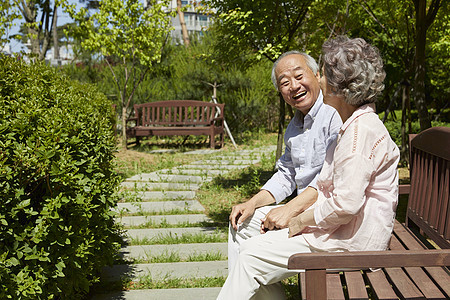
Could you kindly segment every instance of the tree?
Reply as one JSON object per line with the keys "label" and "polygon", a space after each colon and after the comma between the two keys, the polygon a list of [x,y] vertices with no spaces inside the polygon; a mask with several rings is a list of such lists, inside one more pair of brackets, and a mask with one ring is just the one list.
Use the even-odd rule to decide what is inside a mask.
{"label": "tree", "polygon": [[[35,55],[40,60],[44,59],[51,42],[52,32],[56,22],[56,11],[59,6],[61,1],[55,0],[52,10],[50,0],[32,0],[28,1],[22,0],[14,0],[25,20],[25,25],[27,29],[27,37],[31,42],[31,53]],[[37,21],[38,13],[41,9],[41,17],[39,21]]]}
{"label": "tree", "polygon": [[183,42],[186,47],[189,47],[190,42],[188,33],[184,16],[184,13],[182,9],[182,4],[181,0],[177,0],[177,13],[179,17],[181,28],[182,28],[182,32]]}
{"label": "tree", "polygon": [[81,47],[103,56],[110,70],[117,89],[117,95],[120,100],[122,124],[122,146],[126,150],[126,122],[129,107],[136,90],[148,73],[151,67],[161,59],[161,52],[171,28],[170,24],[172,13],[167,11],[168,1],[152,1],[146,10],[138,0],[101,0],[97,11],[89,17],[87,9],[83,8],[77,13],[74,5],[66,5],[67,11],[78,24],[74,29],[74,33],[81,41]]}
{"label": "tree", "polygon": [[[292,1],[270,1],[266,0],[262,1],[252,0],[245,1],[239,0],[209,0],[210,5],[217,10],[217,20],[213,29],[216,36],[218,50],[222,59],[235,63],[240,60],[245,60],[247,66],[252,62],[252,58],[259,60],[265,58],[273,62],[284,52],[293,48],[297,48],[297,36],[303,23],[305,22],[309,8],[313,0]],[[280,158],[282,149],[285,117],[285,102],[279,95],[279,114],[278,137],[276,157]],[[256,54],[252,56],[245,56],[250,53]]]}
{"label": "tree", "polygon": [[10,40],[9,31],[13,25],[14,21],[15,20],[21,17],[20,16],[20,15],[16,9],[18,8],[14,6],[14,4],[9,1],[2,1],[0,4],[0,49],[3,49],[4,45]]}
{"label": "tree", "polygon": [[415,11],[416,28],[415,59],[415,101],[419,119],[421,130],[424,130],[431,127],[431,120],[430,120],[426,103],[425,92],[426,66],[426,57],[425,53],[427,36],[427,31],[435,19],[438,11],[444,0],[432,0],[429,6],[427,7],[427,0],[413,0]]}

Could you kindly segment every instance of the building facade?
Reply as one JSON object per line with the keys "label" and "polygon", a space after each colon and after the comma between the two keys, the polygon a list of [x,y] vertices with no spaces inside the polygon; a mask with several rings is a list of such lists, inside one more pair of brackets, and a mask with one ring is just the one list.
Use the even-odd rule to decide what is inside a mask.
{"label": "building facade", "polygon": [[[204,30],[208,28],[211,23],[211,16],[200,12],[198,9],[200,1],[188,0],[182,0],[181,2],[184,9],[184,17],[187,29],[189,36],[196,34],[202,36]],[[174,41],[182,44],[183,43],[181,22],[178,13],[172,20],[172,25],[175,29],[170,32]],[[171,0],[168,9],[172,11],[176,11],[177,7],[177,0]],[[144,1],[144,6],[147,7],[147,1]]]}

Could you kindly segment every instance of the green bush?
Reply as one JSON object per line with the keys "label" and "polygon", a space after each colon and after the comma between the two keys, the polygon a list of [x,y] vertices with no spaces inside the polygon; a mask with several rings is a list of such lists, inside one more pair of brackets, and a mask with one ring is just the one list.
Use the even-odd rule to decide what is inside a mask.
{"label": "green bush", "polygon": [[[395,110],[390,114],[384,124],[389,132],[394,142],[400,147],[401,145],[401,124],[402,112],[399,110]],[[431,123],[433,127],[442,126],[446,127],[450,126],[447,120],[446,116],[448,113],[447,111],[443,111],[442,117],[438,120],[434,120],[433,114],[433,110],[428,111],[433,118]],[[420,132],[420,126],[419,121],[417,117],[417,111],[413,110],[411,113],[412,119],[416,121],[411,122],[411,134],[416,134]],[[384,113],[379,114],[380,119],[383,119]]]}
{"label": "green bush", "polygon": [[116,205],[115,193],[119,181],[114,169],[113,160],[115,148],[115,138],[112,130],[114,119],[109,101],[92,87],[68,80],[57,71],[40,63],[29,64],[6,57],[0,57],[0,122],[0,213],[0,299],[79,299],[89,291],[89,287],[99,278],[95,276],[103,266],[112,263],[118,248],[119,230],[115,225],[110,208]]}

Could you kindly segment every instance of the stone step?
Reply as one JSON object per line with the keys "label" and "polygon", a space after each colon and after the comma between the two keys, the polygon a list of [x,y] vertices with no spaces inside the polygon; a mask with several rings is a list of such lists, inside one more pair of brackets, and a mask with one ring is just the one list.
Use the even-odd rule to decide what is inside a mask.
{"label": "stone step", "polygon": [[92,297],[91,300],[141,300],[145,299],[164,300],[215,300],[220,292],[221,287],[211,287],[209,288],[191,288],[169,289],[156,289],[134,290],[122,291],[113,293],[103,294],[99,294]]}
{"label": "stone step", "polygon": [[208,180],[209,179],[205,177],[207,176],[184,175],[179,175],[163,174],[152,172],[154,173],[142,173],[138,175],[133,176],[127,179],[127,181],[144,181],[151,182],[149,181],[156,182],[167,182],[190,183],[201,183]]}
{"label": "stone step", "polygon": [[202,214],[190,214],[184,215],[166,215],[144,216],[125,216],[116,218],[116,222],[120,222],[122,224],[127,227],[134,226],[139,226],[144,225],[148,223],[155,224],[155,225],[164,223],[169,224],[175,225],[176,224],[189,223],[193,224],[203,222],[210,222],[211,220],[206,215]]}
{"label": "stone step", "polygon": [[138,240],[146,239],[150,240],[155,238],[171,236],[174,237],[180,237],[184,235],[194,235],[198,234],[213,235],[224,235],[224,233],[218,232],[216,227],[184,227],[182,228],[166,228],[144,229],[129,229],[125,231],[126,235],[129,239],[140,239]]}
{"label": "stone step", "polygon": [[218,153],[222,151],[222,149],[214,150],[216,149],[199,149],[201,150],[196,150],[184,152],[184,154],[194,154],[198,155],[205,154],[214,154]]}
{"label": "stone step", "polygon": [[115,265],[111,267],[105,267],[100,277],[102,282],[114,282],[119,281],[123,278],[128,278],[134,281],[136,281],[145,276],[151,276],[152,281],[177,278],[189,279],[207,277],[226,277],[228,274],[227,261],[206,261],[204,262],[189,262],[167,263],[138,264],[126,265]]}
{"label": "stone step", "polygon": [[142,214],[156,212],[165,212],[177,209],[182,210],[186,210],[186,214],[189,211],[205,211],[204,207],[196,200],[178,200],[176,201],[164,201],[142,202],[134,202],[118,203],[116,208],[113,210],[116,212],[123,215],[139,213]]}
{"label": "stone step", "polygon": [[216,165],[202,164],[205,162],[201,161],[197,161],[199,162],[194,162],[190,164],[181,166],[180,165],[179,169],[191,169],[210,170],[231,170],[242,169],[248,167],[247,165]]}
{"label": "stone step", "polygon": [[195,191],[130,191],[125,193],[122,192],[121,196],[125,199],[134,199],[143,201],[160,200],[182,200],[187,199],[191,200],[195,198],[196,194]]}
{"label": "stone step", "polygon": [[151,182],[129,181],[127,180],[121,183],[120,185],[122,189],[141,190],[141,191],[145,190],[149,191],[153,190],[164,191],[194,191],[199,189],[200,185],[195,183],[189,183],[167,182]]}
{"label": "stone step", "polygon": [[227,247],[227,243],[205,243],[203,244],[182,244],[160,245],[143,245],[129,246],[122,248],[120,254],[122,258],[128,260],[132,259],[139,260],[148,260],[152,257],[159,256],[166,254],[174,253],[178,254],[181,259],[185,260],[191,255],[205,254],[209,253],[214,254],[219,253],[225,257],[227,257],[228,250]]}
{"label": "stone step", "polygon": [[181,167],[168,170],[168,169],[164,170],[160,170],[160,173],[172,174],[183,175],[195,175],[204,176],[208,178],[212,176],[215,176],[227,173],[229,172],[229,170],[225,170],[201,169],[183,168],[183,166],[181,166]]}
{"label": "stone step", "polygon": [[259,159],[247,160],[243,159],[229,160],[221,160],[209,159],[207,160],[203,160],[195,162],[191,162],[192,165],[201,164],[220,166],[225,165],[250,165],[255,164],[260,162],[260,160]]}

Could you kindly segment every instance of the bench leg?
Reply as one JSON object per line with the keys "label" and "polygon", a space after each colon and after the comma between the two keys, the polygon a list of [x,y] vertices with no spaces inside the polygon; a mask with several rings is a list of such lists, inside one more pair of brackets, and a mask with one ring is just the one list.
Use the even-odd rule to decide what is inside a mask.
{"label": "bench leg", "polygon": [[213,132],[210,136],[210,146],[213,150],[215,147],[215,136]]}
{"label": "bench leg", "polygon": [[327,293],[326,284],[326,270],[306,270],[305,274],[306,294],[306,299],[311,300],[327,300]]}

